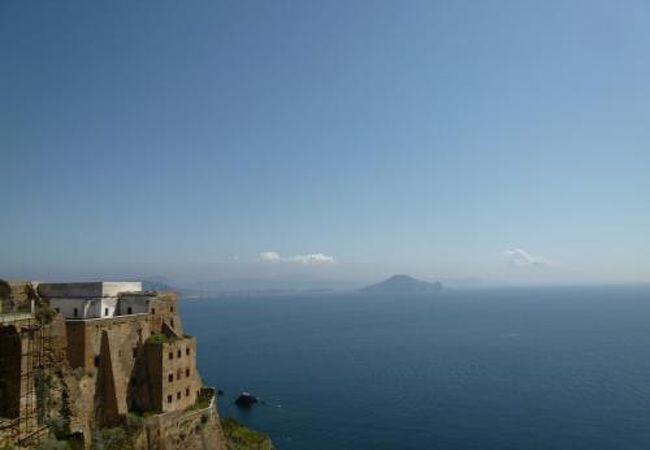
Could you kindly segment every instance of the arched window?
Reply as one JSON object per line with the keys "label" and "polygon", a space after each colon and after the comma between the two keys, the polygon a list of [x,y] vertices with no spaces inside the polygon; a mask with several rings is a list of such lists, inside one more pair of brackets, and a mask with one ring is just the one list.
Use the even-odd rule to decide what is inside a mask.
{"label": "arched window", "polygon": [[169,383],[173,382],[174,378],[173,374],[171,373],[169,374],[168,375],[168,382],[171,382]]}

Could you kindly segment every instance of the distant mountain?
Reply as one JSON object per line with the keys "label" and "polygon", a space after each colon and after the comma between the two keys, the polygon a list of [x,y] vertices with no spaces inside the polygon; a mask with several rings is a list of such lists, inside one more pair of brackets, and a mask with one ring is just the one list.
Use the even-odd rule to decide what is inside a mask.
{"label": "distant mountain", "polygon": [[142,287],[144,291],[173,291],[177,289],[171,285],[161,281],[147,280],[142,280]]}
{"label": "distant mountain", "polygon": [[407,275],[395,275],[377,284],[370,285],[360,290],[363,292],[382,293],[418,293],[437,292],[443,289],[442,283],[438,282],[432,283],[416,279]]}
{"label": "distant mountain", "polygon": [[245,278],[228,278],[196,282],[186,285],[190,287],[207,292],[218,293],[252,292],[275,291],[292,291],[299,292],[321,290],[351,290],[360,287],[359,283],[355,283],[343,280],[321,279],[293,276],[295,277]]}
{"label": "distant mountain", "polygon": [[198,298],[203,297],[210,296],[210,293],[202,290],[173,285],[166,282],[161,281],[147,280],[142,280],[142,287],[144,291],[160,291],[158,292],[171,291],[176,292],[180,297],[191,298]]}

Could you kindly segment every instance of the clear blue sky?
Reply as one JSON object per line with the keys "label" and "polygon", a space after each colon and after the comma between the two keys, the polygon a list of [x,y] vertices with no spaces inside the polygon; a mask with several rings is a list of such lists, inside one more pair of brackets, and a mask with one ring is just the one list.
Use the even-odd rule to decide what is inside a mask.
{"label": "clear blue sky", "polygon": [[400,271],[427,278],[477,277],[498,282],[595,282],[650,281],[650,4],[645,1],[193,1],[85,1],[4,1],[0,6],[0,134],[2,207],[0,277],[163,276],[208,279],[235,277],[296,276],[367,280]]}

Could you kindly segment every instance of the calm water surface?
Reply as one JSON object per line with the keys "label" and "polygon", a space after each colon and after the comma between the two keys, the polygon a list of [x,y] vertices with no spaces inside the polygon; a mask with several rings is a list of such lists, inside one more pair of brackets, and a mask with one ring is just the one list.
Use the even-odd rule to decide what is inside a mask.
{"label": "calm water surface", "polygon": [[[280,449],[594,449],[650,449],[650,287],[620,288],[552,288],[472,291],[449,291],[433,296],[390,296],[339,294],[275,297],[222,298],[183,301],[185,330],[199,338],[199,368],[206,382],[225,391],[219,406],[221,412],[269,434]],[[247,413],[231,405],[239,390],[248,390],[266,400]]]}

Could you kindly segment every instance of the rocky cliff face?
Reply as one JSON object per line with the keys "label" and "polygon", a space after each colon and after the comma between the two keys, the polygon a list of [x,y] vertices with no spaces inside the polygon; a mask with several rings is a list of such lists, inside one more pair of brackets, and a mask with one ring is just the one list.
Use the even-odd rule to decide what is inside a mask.
{"label": "rocky cliff face", "polygon": [[[35,298],[37,308],[34,314],[0,315],[0,368],[5,367],[5,372],[0,371],[0,396],[7,401],[0,403],[0,448],[35,448],[62,450],[100,449],[105,450],[226,450],[226,443],[212,390],[200,388],[201,382],[194,362],[196,348],[191,338],[172,331],[181,329],[175,299],[156,298],[151,302],[153,313],[87,321],[66,321],[62,316],[51,311],[44,299]],[[177,343],[172,355],[170,343],[159,344],[166,352],[159,357],[165,361],[174,359],[174,379],[161,371],[138,370],[136,362],[142,359],[147,337],[165,330],[170,334],[164,338]],[[139,389],[142,385],[158,387],[153,392],[161,397],[166,409],[143,411],[136,408]]]}

